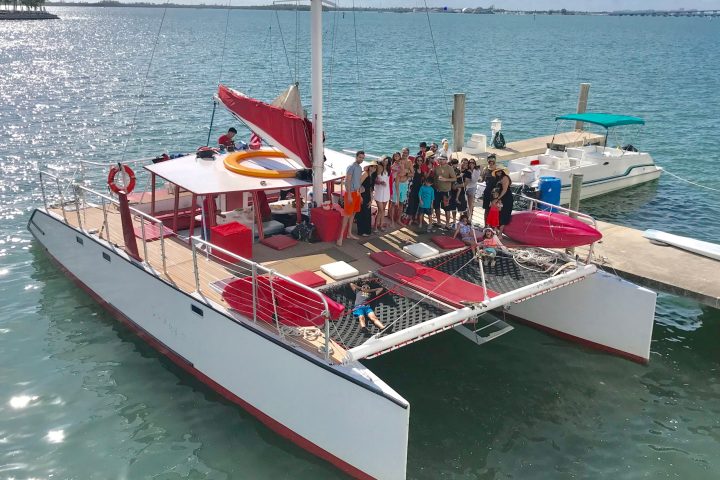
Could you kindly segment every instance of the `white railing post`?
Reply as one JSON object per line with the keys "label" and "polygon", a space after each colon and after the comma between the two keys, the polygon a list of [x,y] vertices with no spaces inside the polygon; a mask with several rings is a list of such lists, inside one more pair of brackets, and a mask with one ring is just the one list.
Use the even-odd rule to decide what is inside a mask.
{"label": "white railing post", "polygon": [[78,222],[78,228],[83,231],[82,221],[80,211],[80,203],[79,199],[78,190],[81,190],[75,185],[73,185],[73,189],[75,205]]}
{"label": "white railing post", "polygon": [[145,228],[144,221],[145,221],[143,216],[140,216],[141,232],[141,234],[143,242],[144,262],[148,265],[150,265],[148,258],[147,246]]}
{"label": "white railing post", "polygon": [[282,332],[280,328],[279,315],[277,309],[277,302],[275,297],[274,284],[274,271],[270,269],[269,274],[269,282],[271,294],[271,299],[273,306],[273,311],[275,323],[278,332],[282,337]]}
{"label": "white railing post", "polygon": [[110,236],[108,219],[107,212],[106,202],[105,198],[101,196],[101,202],[103,213],[103,219],[105,231],[106,238],[108,242],[109,244],[110,242]]}
{"label": "white railing post", "polygon": [[326,311],[324,315],[325,316],[324,331],[325,340],[324,357],[328,363],[330,359],[330,325],[329,312]]}
{"label": "white railing post", "polygon": [[253,322],[257,323],[257,266],[254,262],[252,265],[252,298],[253,318]]}
{"label": "white railing post", "polygon": [[60,186],[59,178],[55,177],[57,187],[60,198],[60,204],[63,217],[65,223],[69,223],[68,222],[64,206],[64,197],[62,193],[62,190]]}
{"label": "white railing post", "polygon": [[200,282],[198,266],[197,261],[197,248],[193,237],[191,237],[192,254],[193,260],[194,277],[195,277],[196,290],[199,294],[201,291],[200,286]]}
{"label": "white railing post", "polygon": [[161,220],[159,223],[160,244],[162,263],[164,273],[167,274],[166,257],[165,249],[164,232],[164,225]]}
{"label": "white railing post", "polygon": [[41,170],[39,173],[41,187],[41,191],[44,207],[46,212],[48,211],[48,207],[47,202],[45,191],[45,186],[43,177],[43,173]]}

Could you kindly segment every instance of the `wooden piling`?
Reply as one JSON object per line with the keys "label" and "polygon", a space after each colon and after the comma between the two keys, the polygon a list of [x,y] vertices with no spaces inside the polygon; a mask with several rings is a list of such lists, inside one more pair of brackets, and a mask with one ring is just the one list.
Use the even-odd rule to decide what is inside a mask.
{"label": "wooden piling", "polygon": [[453,128],[453,145],[452,147],[454,152],[461,152],[464,144],[464,133],[465,111],[465,93],[456,93],[454,96],[454,103],[451,120]]}
{"label": "wooden piling", "polygon": [[[569,205],[569,209],[575,212],[579,211],[580,203],[581,189],[582,191],[583,174],[573,173],[571,180],[571,193]],[[572,212],[570,216],[576,219],[577,215]]]}
{"label": "wooden piling", "polygon": [[[582,113],[586,112],[590,85],[590,83],[580,83],[580,90],[577,107],[577,113]],[[577,121],[575,126],[575,130],[582,130],[584,122]]]}

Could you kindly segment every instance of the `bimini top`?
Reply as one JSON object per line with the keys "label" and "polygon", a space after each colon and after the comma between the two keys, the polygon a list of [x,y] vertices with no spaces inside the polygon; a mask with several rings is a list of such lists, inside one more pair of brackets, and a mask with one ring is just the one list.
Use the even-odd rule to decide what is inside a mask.
{"label": "bimini top", "polygon": [[571,120],[585,122],[600,125],[607,128],[624,125],[631,125],[635,124],[642,125],[646,124],[642,118],[624,115],[620,115],[604,113],[597,113],[588,112],[584,113],[568,114],[556,117],[556,120]]}

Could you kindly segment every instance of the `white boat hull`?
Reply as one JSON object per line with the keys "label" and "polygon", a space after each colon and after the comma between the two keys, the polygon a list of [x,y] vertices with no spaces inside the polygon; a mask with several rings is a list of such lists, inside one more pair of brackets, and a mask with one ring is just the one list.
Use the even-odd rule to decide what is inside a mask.
{"label": "white boat hull", "polygon": [[568,148],[566,152],[559,152],[548,150],[545,154],[519,158],[508,162],[510,176],[514,183],[525,184],[539,189],[540,177],[549,177],[560,178],[562,186],[560,204],[569,204],[572,178],[573,174],[583,174],[583,181],[580,197],[585,199],[594,197],[655,180],[660,176],[663,170],[655,164],[650,154],[643,152],[630,152],[615,148],[598,146],[592,146]]}
{"label": "white boat hull", "polygon": [[41,210],[35,210],[29,222],[30,231],[48,252],[76,282],[151,345],[201,381],[250,412],[271,429],[357,478],[405,479],[410,404],[358,363],[348,366],[328,365],[254,327],[251,322],[238,321],[221,307],[213,308],[156,277],[121,251],[64,223],[59,219]]}
{"label": "white boat hull", "polygon": [[[592,181],[584,181],[580,195],[581,199],[586,199],[610,193],[619,190],[631,187],[655,180],[659,178],[662,172],[661,168],[653,166],[644,166],[633,170],[633,173],[626,176],[615,177]],[[564,205],[570,203],[571,185],[562,184],[560,203]]]}
{"label": "white boat hull", "polygon": [[615,276],[598,270],[595,274],[579,282],[518,304],[513,304],[506,307],[508,313],[526,322],[564,338],[616,354],[641,363],[647,363],[650,355],[650,345],[655,315],[656,293]]}

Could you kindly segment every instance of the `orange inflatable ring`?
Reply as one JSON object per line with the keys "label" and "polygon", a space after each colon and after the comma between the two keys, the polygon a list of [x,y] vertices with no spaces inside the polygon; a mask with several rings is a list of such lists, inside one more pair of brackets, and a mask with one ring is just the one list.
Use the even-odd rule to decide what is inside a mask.
{"label": "orange inflatable ring", "polygon": [[224,160],[224,164],[227,169],[236,173],[248,176],[266,178],[295,178],[297,170],[284,170],[262,169],[253,168],[242,165],[242,162],[254,158],[262,157],[269,158],[289,158],[285,154],[276,150],[261,149],[257,150],[241,151],[232,153],[226,156]]}
{"label": "orange inflatable ring", "polygon": [[[134,189],[136,182],[136,177],[134,172],[129,166],[125,165],[121,165],[121,167],[116,166],[112,167],[109,173],[107,182],[111,191],[117,194],[121,192],[127,194],[131,193]],[[127,186],[125,186],[124,190],[117,185],[116,180],[117,175],[121,173],[121,169],[124,174],[128,176],[130,180]]]}

